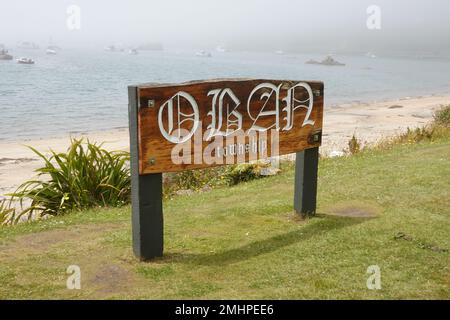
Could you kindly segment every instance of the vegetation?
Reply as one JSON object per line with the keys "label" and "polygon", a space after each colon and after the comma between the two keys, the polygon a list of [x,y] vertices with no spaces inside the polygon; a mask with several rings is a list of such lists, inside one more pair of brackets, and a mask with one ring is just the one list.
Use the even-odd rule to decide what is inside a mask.
{"label": "vegetation", "polygon": [[10,203],[5,199],[4,199],[0,201],[0,226],[8,224],[14,216],[15,210],[15,209],[10,207]]}
{"label": "vegetation", "polygon": [[[252,181],[231,187],[214,189],[210,192],[176,197],[164,202],[165,234],[165,257],[145,264],[134,258],[131,250],[130,207],[94,209],[41,221],[0,228],[0,299],[13,298],[144,298],[257,299],[262,298],[415,299],[450,299],[449,231],[450,227],[450,133],[421,143],[393,145],[388,149],[365,150],[352,157],[324,158],[320,161],[319,174],[318,215],[314,218],[301,221],[293,211],[294,172],[291,165],[283,167],[280,175]],[[81,267],[82,290],[68,290],[66,268],[73,263]],[[368,277],[367,270],[370,265],[379,265],[381,272],[381,290],[369,290],[366,285]]]}
{"label": "vegetation", "polygon": [[349,141],[348,144],[348,149],[350,154],[353,155],[359,153],[361,150],[361,144],[360,142],[356,137],[354,133],[352,137]]}
{"label": "vegetation", "polygon": [[[82,140],[72,140],[67,153],[58,153],[51,151],[51,156],[47,157],[35,149],[31,148],[44,162],[44,166],[38,169],[38,179],[24,182],[11,196],[13,201],[18,199],[21,204],[26,204],[26,208],[15,216],[15,222],[25,215],[29,217],[33,215],[44,216],[48,215],[55,216],[69,211],[86,209],[91,207],[120,206],[130,202],[130,171],[128,163],[129,159],[128,153],[122,152],[110,152],[102,148],[102,146],[88,141],[84,144]],[[32,202],[29,206],[26,202]]]}
{"label": "vegetation", "polygon": [[439,140],[446,137],[450,134],[450,122],[449,118],[450,112],[450,106],[442,108],[436,112],[434,117],[434,121],[429,124],[425,126],[413,129],[408,128],[407,131],[391,138],[386,139],[382,141],[375,146],[376,149],[389,149],[397,145],[402,144],[414,144],[422,142],[431,142]]}
{"label": "vegetation", "polygon": [[450,105],[445,107],[444,107],[437,111],[434,116],[434,121],[439,125],[449,126],[450,124]]}
{"label": "vegetation", "polygon": [[187,190],[200,191],[206,188],[214,188],[226,186],[232,186],[240,183],[262,178],[266,176],[264,170],[268,168],[270,165],[262,162],[257,162],[255,163],[247,163],[209,168],[196,170],[190,170],[174,173],[167,174],[164,182],[164,194],[166,198],[170,198],[180,190]]}
{"label": "vegetation", "polygon": [[243,182],[247,182],[252,180],[259,179],[265,177],[263,170],[268,168],[269,166],[268,164],[257,162],[258,163],[245,164],[241,164],[228,167],[224,175],[225,180],[229,186],[233,186]]}

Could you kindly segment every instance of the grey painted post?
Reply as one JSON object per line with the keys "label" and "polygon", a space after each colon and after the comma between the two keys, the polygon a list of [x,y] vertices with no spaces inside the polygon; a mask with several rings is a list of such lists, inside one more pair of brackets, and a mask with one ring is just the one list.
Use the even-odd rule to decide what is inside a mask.
{"label": "grey painted post", "polygon": [[297,213],[303,215],[314,215],[316,212],[317,188],[318,158],[319,160],[319,147],[309,149],[296,153],[295,183],[294,196],[294,208]]}
{"label": "grey painted post", "polygon": [[130,86],[129,89],[129,118],[130,140],[130,156],[131,178],[132,222],[132,228],[133,250],[136,256],[142,260],[149,260],[163,255],[163,218],[162,195],[162,173],[145,175],[139,175],[139,168],[138,127],[138,110],[139,106],[138,101],[137,87]]}

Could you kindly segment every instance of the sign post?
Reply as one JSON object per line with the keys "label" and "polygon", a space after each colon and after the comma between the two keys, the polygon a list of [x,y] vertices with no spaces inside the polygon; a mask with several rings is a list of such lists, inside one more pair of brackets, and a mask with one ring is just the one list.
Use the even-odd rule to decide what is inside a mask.
{"label": "sign post", "polygon": [[129,115],[132,192],[132,211],[133,249],[136,256],[145,261],[163,255],[162,173],[172,172],[253,161],[276,157],[287,154],[296,153],[294,208],[296,212],[303,215],[314,214],[316,209],[318,149],[321,144],[323,115],[323,82],[279,80],[233,79],[220,79],[177,84],[148,84],[129,87]]}

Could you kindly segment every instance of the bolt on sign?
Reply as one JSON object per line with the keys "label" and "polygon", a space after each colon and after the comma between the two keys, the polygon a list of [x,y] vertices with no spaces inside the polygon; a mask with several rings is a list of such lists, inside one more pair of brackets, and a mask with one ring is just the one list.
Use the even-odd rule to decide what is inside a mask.
{"label": "bolt on sign", "polygon": [[311,81],[239,79],[218,79],[206,81],[197,81],[178,84],[147,84],[129,87],[129,107],[132,184],[133,246],[135,254],[143,260],[161,256],[163,251],[162,177],[162,173],[204,168],[220,165],[233,164],[296,153],[296,174],[294,200],[294,207],[297,212],[303,214],[315,213],[317,182],[318,149],[321,144],[323,116],[324,87],[322,82]]}

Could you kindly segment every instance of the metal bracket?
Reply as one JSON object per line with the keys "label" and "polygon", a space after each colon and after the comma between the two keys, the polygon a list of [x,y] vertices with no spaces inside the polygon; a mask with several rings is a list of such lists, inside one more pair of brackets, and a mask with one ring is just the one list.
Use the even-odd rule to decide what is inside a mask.
{"label": "metal bracket", "polygon": [[308,136],[308,143],[311,144],[317,144],[322,142],[322,131],[320,130],[321,131],[316,131],[312,133],[312,134]]}

